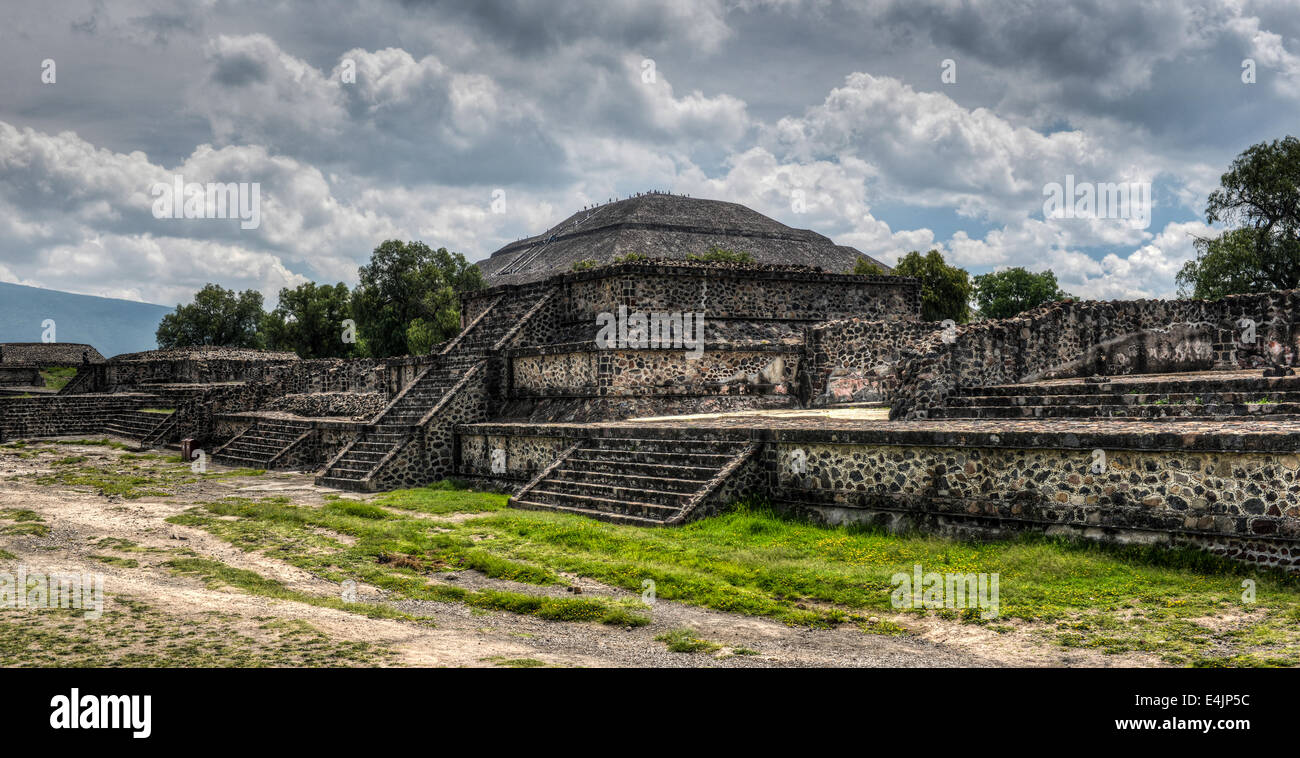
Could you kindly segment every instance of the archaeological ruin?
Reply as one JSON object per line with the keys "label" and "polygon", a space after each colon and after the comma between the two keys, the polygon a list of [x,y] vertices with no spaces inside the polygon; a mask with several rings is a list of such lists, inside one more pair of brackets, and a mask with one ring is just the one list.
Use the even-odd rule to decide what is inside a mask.
{"label": "archaeological ruin", "polygon": [[[1252,564],[1300,571],[1300,378],[1280,368],[1300,363],[1300,291],[1277,292],[1218,300],[1050,303],[1009,319],[955,325],[921,321],[919,283],[896,276],[847,274],[864,255],[811,231],[793,229],[737,204],[652,193],[581,210],[544,233],[509,244],[479,264],[490,286],[463,298],[460,335],[423,355],[381,360],[303,360],[293,354],[217,348],[152,351],[109,358],[73,345],[60,356],[6,344],[0,354],[0,440],[108,433],[147,448],[191,445],[220,465],[312,471],[322,486],[363,492],[413,486],[453,477],[511,490],[515,507],[563,512],[645,527],[676,525],[708,515],[750,496],[827,524],[862,523],[963,537],[988,537],[1027,531],[1108,541],[1195,547]],[[38,366],[58,356],[77,374],[58,392],[38,384]],[[749,253],[749,263],[698,260],[715,247]]]}

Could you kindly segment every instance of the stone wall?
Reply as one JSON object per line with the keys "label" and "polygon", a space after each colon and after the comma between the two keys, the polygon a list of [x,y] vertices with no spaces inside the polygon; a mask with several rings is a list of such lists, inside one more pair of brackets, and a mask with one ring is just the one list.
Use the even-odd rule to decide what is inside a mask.
{"label": "stone wall", "polygon": [[[892,418],[921,418],[930,409],[940,407],[959,388],[1098,374],[1114,375],[1269,366],[1271,362],[1293,366],[1300,362],[1300,290],[1236,296],[1216,300],[1069,302],[1048,304],[1009,319],[965,325],[946,335],[942,330],[921,338],[901,353],[896,373],[898,386],[891,408]],[[1246,332],[1242,319],[1254,321],[1255,343],[1243,342]]]}
{"label": "stone wall", "polygon": [[[867,523],[898,530],[916,529],[963,538],[1004,536],[1024,531],[1075,536],[1094,540],[1193,546],[1254,564],[1300,571],[1300,458],[1287,440],[1274,435],[1247,439],[1231,432],[1203,437],[1195,450],[1185,449],[1178,435],[1142,435],[1121,430],[1090,435],[1067,432],[952,432],[934,429],[822,430],[817,428],[749,430],[753,440],[763,445],[751,466],[742,467],[708,509],[712,513],[747,493],[766,497],[782,508],[827,523]],[[526,481],[549,465],[564,449],[585,438],[604,435],[653,439],[707,439],[736,434],[738,430],[689,425],[645,427],[491,423],[462,426],[457,468],[459,475],[511,483]],[[491,450],[505,450],[505,472],[491,471]]]}
{"label": "stone wall", "polygon": [[741,349],[706,348],[697,359],[682,349],[626,350],[599,350],[588,342],[569,345],[512,351],[510,358],[511,374],[510,394],[511,398],[558,396],[616,396],[727,394],[792,394],[800,358],[798,349],[777,347]]}
{"label": "stone wall", "polygon": [[77,366],[85,362],[93,364],[105,363],[104,357],[92,345],[79,343],[0,343],[0,364],[17,363],[29,363],[41,366]]}
{"label": "stone wall", "polygon": [[45,382],[40,372],[40,368],[33,364],[26,365],[20,364],[0,364],[0,386],[27,387],[45,387]]}
{"label": "stone wall", "polygon": [[[620,305],[644,311],[674,312],[687,310],[704,313],[706,320],[736,319],[821,321],[849,317],[918,319],[920,311],[919,282],[900,277],[835,274],[799,267],[746,264],[715,264],[653,261],[618,264],[589,271],[562,274],[544,282],[559,293],[549,318],[537,319],[539,329],[548,324],[594,323],[597,314],[617,312]],[[463,317],[467,323],[500,294],[522,288],[505,285],[469,295],[462,301]],[[545,336],[535,334],[524,344],[546,344]]]}
{"label": "stone wall", "polygon": [[264,410],[281,411],[307,417],[345,417],[355,420],[365,420],[373,417],[386,407],[387,399],[383,393],[375,392],[319,392],[317,393],[293,393],[276,398],[265,404]]}
{"label": "stone wall", "polygon": [[815,406],[852,402],[889,402],[897,385],[897,369],[899,360],[904,351],[921,340],[939,333],[943,327],[934,322],[876,321],[853,318],[821,324],[807,331],[803,395],[805,402]]}
{"label": "stone wall", "polygon": [[58,396],[0,398],[0,441],[25,438],[102,433],[105,422],[115,413],[156,404],[156,398],[146,395],[124,394],[112,396]]}
{"label": "stone wall", "polygon": [[234,348],[177,348],[116,356],[106,367],[105,383],[109,391],[123,391],[143,384],[174,383],[206,384],[226,382],[247,382],[260,381],[275,367],[300,360],[294,353],[276,353]]}

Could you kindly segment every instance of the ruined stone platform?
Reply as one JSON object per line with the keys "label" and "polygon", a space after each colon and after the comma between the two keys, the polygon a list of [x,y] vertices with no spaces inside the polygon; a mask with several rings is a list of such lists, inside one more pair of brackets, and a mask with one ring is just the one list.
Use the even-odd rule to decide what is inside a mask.
{"label": "ruined stone platform", "polygon": [[730,497],[759,496],[782,508],[826,523],[870,523],[897,530],[918,529],[958,536],[997,536],[1028,530],[1114,541],[1190,545],[1260,565],[1300,568],[1300,421],[1280,419],[1130,421],[1120,425],[1105,419],[941,419],[890,422],[876,409],[825,409],[637,419],[588,424],[481,423],[457,426],[461,476],[517,482],[521,507],[567,510],[627,523],[681,521],[713,513],[721,499],[704,491],[705,477],[731,467],[728,478],[709,485]]}

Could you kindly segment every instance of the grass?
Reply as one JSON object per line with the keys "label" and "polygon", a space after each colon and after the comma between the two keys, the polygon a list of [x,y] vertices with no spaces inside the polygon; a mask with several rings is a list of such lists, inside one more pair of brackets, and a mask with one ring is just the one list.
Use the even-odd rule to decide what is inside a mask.
{"label": "grass", "polygon": [[670,652],[683,653],[712,653],[720,650],[722,646],[716,643],[699,638],[693,630],[686,628],[678,628],[656,636],[656,641],[664,642]]}
{"label": "grass", "polygon": [[545,667],[548,665],[539,660],[530,658],[524,658],[508,659],[498,656],[479,659],[485,662],[490,662],[499,667],[512,668],[530,668]]}
{"label": "grass", "polygon": [[[250,499],[234,497],[208,503],[168,519],[171,523],[200,527],[246,550],[258,550],[331,581],[355,580],[413,600],[463,603],[471,607],[566,621],[595,621],[609,625],[638,626],[649,622],[627,605],[604,598],[555,597],[495,589],[470,590],[429,579],[438,573],[472,568],[494,578],[536,585],[558,585],[564,582],[549,569],[505,558],[480,548],[470,536],[454,533],[435,521],[368,503],[336,498],[318,507],[294,505],[285,498]],[[400,500],[404,509],[413,513],[447,513],[460,506],[482,511],[504,501],[504,496],[478,494],[478,504],[465,504],[466,498],[474,494],[445,487],[408,491]],[[250,582],[249,591],[265,591],[263,587]],[[332,535],[349,536],[351,544]]]}
{"label": "grass", "polygon": [[174,408],[163,408],[147,407],[138,409],[140,412],[147,413],[165,415],[170,415],[175,413],[176,409]]}
{"label": "grass", "polygon": [[[47,485],[55,484],[90,488],[100,495],[108,497],[113,496],[129,500],[145,497],[173,497],[182,486],[209,479],[247,477],[264,475],[265,471],[260,469],[238,469],[197,474],[180,457],[150,453],[124,453],[112,460],[88,464],[88,457],[83,455],[65,456],[52,462],[60,468],[52,472],[27,475],[38,484]],[[58,444],[100,444],[96,441],[79,441],[74,442],[54,441]],[[103,441],[107,445],[119,450],[125,447],[119,443]]]}
{"label": "grass", "polygon": [[47,537],[49,533],[49,527],[44,523],[44,519],[37,513],[28,509],[10,508],[0,508],[0,522],[7,521],[15,523],[9,524],[0,523],[0,534],[7,535],[22,535],[38,537]]}
{"label": "grass", "polygon": [[82,610],[0,610],[0,659],[9,667],[174,667],[178,668],[211,667],[328,666],[374,666],[393,662],[396,656],[388,647],[371,643],[335,640],[303,620],[268,621],[260,624],[236,624],[240,617],[211,611],[197,619],[170,615],[134,599],[117,597],[98,619],[87,619]]}
{"label": "grass", "polygon": [[[812,628],[851,624],[866,634],[914,635],[923,616],[939,616],[1004,634],[1028,634],[1050,644],[1109,653],[1151,653],[1170,663],[1199,666],[1300,665],[1300,579],[1244,566],[1197,551],[1078,542],[1035,536],[992,542],[958,542],[932,536],[821,526],[787,518],[758,503],[741,504],[722,514],[674,529],[646,529],[598,522],[572,515],[506,509],[506,495],[471,491],[453,481],[391,492],[361,500],[329,496],[319,505],[298,505],[283,497],[252,498],[230,497],[197,505],[167,521],[201,528],[238,547],[289,563],[329,582],[352,580],[378,588],[392,599],[462,603],[478,611],[501,611],[546,619],[634,626],[648,622],[644,605],[597,594],[554,596],[577,575],[639,595],[649,580],[658,598]],[[895,609],[889,601],[895,573],[909,574],[917,563],[927,572],[996,573],[1000,576],[1000,616],[986,621],[975,614]],[[296,594],[280,583],[197,558],[180,558],[167,568],[245,592],[341,608],[341,600]],[[171,487],[192,477],[186,463],[135,455],[129,472],[97,470],[96,477],[157,476],[163,481],[131,483],[127,491]],[[0,509],[0,532],[48,533],[48,527],[31,510]],[[517,585],[466,588],[443,577],[465,569]],[[130,561],[132,544],[98,544],[100,550]],[[1242,601],[1242,580],[1255,580],[1257,603]],[[70,463],[64,475],[85,476],[84,468]]]}
{"label": "grass", "polygon": [[[758,504],[741,505],[721,515],[672,529],[639,529],[562,514],[506,509],[504,495],[471,492],[446,484],[387,493],[365,502],[336,498],[319,507],[295,505],[280,497],[257,500],[229,498],[192,509],[171,521],[201,527],[245,549],[262,551],[334,582],[350,578],[411,599],[437,600],[558,620],[592,620],[625,625],[644,623],[644,608],[593,596],[560,598],[505,590],[469,590],[432,580],[442,573],[473,568],[491,577],[544,587],[566,584],[565,573],[586,577],[639,594],[646,579],[654,582],[657,598],[812,627],[853,623],[866,634],[901,635],[912,633],[910,620],[929,614],[992,627],[1001,634],[1024,629],[1053,644],[1115,653],[1152,651],[1169,662],[1194,665],[1202,661],[1244,662],[1248,653],[1275,665],[1300,663],[1300,581],[1269,572],[1260,572],[1198,551],[1113,546],[1036,537],[981,543],[955,542],[937,537],[820,526],[786,518]],[[926,571],[1000,574],[1000,617],[986,622],[976,614],[894,609],[890,602],[894,573],[910,573],[916,563]],[[1244,578],[1256,579],[1258,603],[1242,603],[1240,585]],[[466,513],[472,517],[446,521],[436,516]]]}
{"label": "grass", "polygon": [[40,374],[44,379],[46,388],[57,391],[66,386],[75,376],[78,370],[74,367],[49,367],[40,370]]}

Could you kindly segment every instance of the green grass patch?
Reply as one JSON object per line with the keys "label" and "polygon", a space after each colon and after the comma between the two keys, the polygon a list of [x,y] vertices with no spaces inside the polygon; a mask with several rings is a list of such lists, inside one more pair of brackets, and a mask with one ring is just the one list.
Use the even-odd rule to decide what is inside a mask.
{"label": "green grass patch", "polygon": [[106,555],[90,555],[89,558],[114,566],[124,568],[138,568],[139,564],[138,560]]}
{"label": "green grass patch", "polygon": [[58,609],[38,611],[0,610],[0,658],[6,666],[79,668],[92,667],[159,667],[180,668],[221,667],[322,666],[339,667],[383,665],[397,661],[395,653],[385,646],[334,639],[302,620],[274,620],[258,625],[236,625],[237,616],[212,611],[200,619],[172,616],[133,599],[118,597],[99,619],[87,619],[81,610]]}
{"label": "green grass patch", "polygon": [[[552,598],[526,593],[470,590],[433,580],[442,572],[469,569],[497,578],[536,585],[567,585],[562,573],[583,576],[639,595],[652,581],[658,598],[815,628],[853,622],[864,634],[908,635],[908,616],[929,614],[1011,632],[1007,622],[1021,620],[1030,632],[1061,645],[1111,653],[1150,652],[1179,665],[1246,654],[1276,664],[1300,665],[1300,580],[1230,562],[1204,552],[1143,546],[1113,546],[1032,536],[993,542],[959,542],[931,536],[823,526],[786,518],[759,504],[740,505],[723,514],[673,529],[646,529],[599,522],[572,515],[505,509],[506,496],[442,485],[386,493],[363,502],[334,497],[321,507],[294,505],[284,498],[230,498],[189,510],[168,520],[202,528],[246,550],[258,550],[332,581],[353,579],[411,599],[466,603],[473,607],[564,620],[592,620],[625,625],[644,623],[644,608],[593,597]],[[927,572],[1000,575],[1000,617],[984,621],[977,612],[898,610],[891,603],[895,574],[910,574],[917,563]],[[1241,581],[1255,579],[1258,603],[1243,603]],[[436,515],[469,514],[472,518],[441,521]]]}
{"label": "green grass patch", "polygon": [[47,367],[40,370],[40,374],[44,380],[46,388],[54,390],[60,390],[65,386],[75,377],[77,370],[75,367]]}
{"label": "green grass patch", "polygon": [[699,638],[693,630],[685,628],[671,630],[655,637],[656,641],[664,642],[669,651],[679,653],[711,653],[721,649],[722,645]]}

